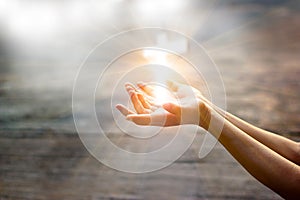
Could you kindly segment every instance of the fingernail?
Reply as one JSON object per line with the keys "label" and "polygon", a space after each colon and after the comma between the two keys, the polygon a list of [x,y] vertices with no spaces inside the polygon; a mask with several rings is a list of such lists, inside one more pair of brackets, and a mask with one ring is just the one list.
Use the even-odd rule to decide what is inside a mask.
{"label": "fingernail", "polygon": [[128,92],[130,96],[134,95],[134,91],[130,90]]}
{"label": "fingernail", "polygon": [[136,83],[138,84],[136,85],[141,86],[145,86],[145,83],[141,81],[140,81]]}

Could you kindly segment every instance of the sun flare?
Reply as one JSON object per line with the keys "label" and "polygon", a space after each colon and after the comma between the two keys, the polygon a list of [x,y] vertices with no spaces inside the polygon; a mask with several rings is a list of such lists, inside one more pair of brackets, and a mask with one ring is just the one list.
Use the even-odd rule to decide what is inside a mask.
{"label": "sun flare", "polygon": [[161,105],[165,103],[172,102],[176,101],[175,100],[175,99],[171,93],[166,88],[162,86],[155,86],[154,89],[154,95],[155,99],[154,100],[156,104]]}

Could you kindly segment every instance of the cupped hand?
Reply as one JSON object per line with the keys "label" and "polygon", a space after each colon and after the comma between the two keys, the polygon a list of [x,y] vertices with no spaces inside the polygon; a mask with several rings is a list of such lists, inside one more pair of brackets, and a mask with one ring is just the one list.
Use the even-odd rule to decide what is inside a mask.
{"label": "cupped hand", "polygon": [[157,92],[155,92],[156,88],[155,84],[148,84],[140,82],[137,87],[130,83],[126,83],[125,87],[129,95],[134,108],[135,112],[131,110],[123,105],[119,104],[116,107],[127,119],[139,125],[169,126],[175,126],[183,124],[191,124],[200,125],[199,121],[200,119],[200,114],[202,115],[201,120],[202,120],[203,115],[207,115],[207,110],[205,105],[201,99],[202,95],[201,92],[191,86],[175,82],[169,81],[167,84],[167,88],[171,95],[169,95],[168,101],[159,105],[155,99],[159,98]]}

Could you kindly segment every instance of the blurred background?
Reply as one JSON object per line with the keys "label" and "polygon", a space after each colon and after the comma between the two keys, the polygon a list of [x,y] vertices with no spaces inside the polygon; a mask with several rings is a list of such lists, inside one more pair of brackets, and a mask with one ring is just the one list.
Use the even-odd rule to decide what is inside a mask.
{"label": "blurred background", "polygon": [[[219,68],[225,85],[228,111],[258,126],[296,140],[300,141],[300,94],[299,90],[300,62],[299,58],[300,48],[300,2],[290,0],[214,0],[210,1],[172,0],[113,0],[107,1],[85,0],[42,1],[0,0],[0,199],[191,199],[280,199],[280,197],[254,179],[218,144],[210,154],[203,160],[196,158],[200,143],[195,142],[183,156],[169,167],[157,172],[138,175],[118,172],[102,165],[87,152],[77,136],[72,115],[72,92],[74,79],[79,68],[91,49],[111,35],[130,29],[146,27],[159,27],[178,31],[193,38],[203,46]],[[100,59],[98,67],[103,67]],[[126,144],[126,136],[121,141]]]}

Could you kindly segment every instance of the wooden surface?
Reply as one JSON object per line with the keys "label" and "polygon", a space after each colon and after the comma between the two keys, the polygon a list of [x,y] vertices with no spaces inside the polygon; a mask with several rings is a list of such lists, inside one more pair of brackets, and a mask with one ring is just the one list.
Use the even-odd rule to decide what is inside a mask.
{"label": "wooden surface", "polygon": [[[78,67],[90,50],[108,35],[115,33],[116,30],[106,25],[93,26],[75,27],[69,25],[60,28],[67,28],[66,33],[57,34],[52,41],[48,38],[43,40],[23,38],[10,38],[3,33],[0,37],[0,184],[0,199],[68,199],[72,200],[109,199],[281,199],[278,195],[250,176],[219,143],[206,158],[199,160],[198,155],[201,140],[198,136],[187,152],[178,160],[171,165],[159,171],[142,174],[123,173],[105,166],[89,154],[80,140],[75,128],[72,113],[72,86]],[[197,4],[183,14],[179,14],[171,27],[186,33],[200,41],[219,68],[226,90],[228,111],[258,126],[299,141],[300,137],[300,94],[299,90],[300,64],[299,58],[300,50],[300,18],[298,1],[287,1],[287,3],[259,3],[254,0],[244,4],[234,3],[226,5],[209,3],[202,11],[212,9],[210,17],[204,24],[198,21],[207,12],[200,12]],[[123,5],[120,20],[114,20],[115,25],[121,30],[136,27],[124,22],[125,18],[136,22],[137,19],[128,18],[127,7]],[[120,132],[113,130],[114,134],[110,135],[112,140],[121,138],[124,144],[134,146],[127,136],[120,136]],[[88,124],[90,117],[82,108],[80,119]],[[108,99],[96,99],[97,108],[101,111],[103,104]],[[105,123],[109,125],[111,122],[104,112]],[[164,26],[170,22],[163,21],[159,26]],[[102,63],[95,63],[96,70]],[[203,33],[203,27],[209,31]]]}
{"label": "wooden surface", "polygon": [[57,133],[47,130],[30,130],[10,131],[1,131],[0,147],[1,177],[1,199],[124,199],[237,199],[279,199],[281,198],[250,176],[220,145],[216,146],[209,156],[201,160],[197,158],[198,144],[194,145],[177,161],[167,168],[154,172],[142,174],[132,174],[116,171],[105,166],[92,157],[83,146],[77,135],[72,133]]}

